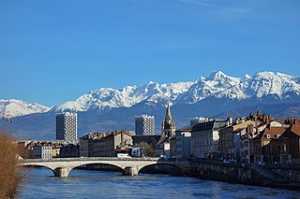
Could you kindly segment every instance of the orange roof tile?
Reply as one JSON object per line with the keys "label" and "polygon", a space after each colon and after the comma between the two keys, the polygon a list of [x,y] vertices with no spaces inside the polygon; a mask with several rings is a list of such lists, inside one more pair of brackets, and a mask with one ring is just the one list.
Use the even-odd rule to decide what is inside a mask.
{"label": "orange roof tile", "polygon": [[275,138],[279,138],[287,129],[288,128],[280,127],[273,127],[269,128],[265,128],[263,135],[270,135],[272,139],[273,137],[273,139]]}

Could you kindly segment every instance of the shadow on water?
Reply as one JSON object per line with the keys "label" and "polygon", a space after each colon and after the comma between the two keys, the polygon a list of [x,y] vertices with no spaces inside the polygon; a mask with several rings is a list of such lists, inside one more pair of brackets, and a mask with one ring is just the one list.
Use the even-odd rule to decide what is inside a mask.
{"label": "shadow on water", "polygon": [[154,165],[150,165],[145,167],[141,169],[139,173],[150,174],[162,174],[176,176],[182,174],[181,169],[173,165],[161,164],[156,164]]}
{"label": "shadow on water", "polygon": [[120,168],[116,166],[107,164],[87,164],[89,165],[85,165],[78,167],[74,168],[71,172],[70,175],[72,176],[74,172],[74,171],[78,170],[93,171],[98,171],[115,172],[121,174],[123,173],[123,169]]}

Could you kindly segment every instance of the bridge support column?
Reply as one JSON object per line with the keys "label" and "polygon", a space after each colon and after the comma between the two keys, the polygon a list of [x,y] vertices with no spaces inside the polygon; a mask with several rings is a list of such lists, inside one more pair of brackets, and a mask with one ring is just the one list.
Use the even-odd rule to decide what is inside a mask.
{"label": "bridge support column", "polygon": [[137,176],[138,174],[138,168],[136,167],[126,167],[124,171],[124,175],[133,176]]}
{"label": "bridge support column", "polygon": [[70,172],[72,169],[73,168],[64,167],[62,168],[56,168],[54,172],[56,177],[68,177]]}

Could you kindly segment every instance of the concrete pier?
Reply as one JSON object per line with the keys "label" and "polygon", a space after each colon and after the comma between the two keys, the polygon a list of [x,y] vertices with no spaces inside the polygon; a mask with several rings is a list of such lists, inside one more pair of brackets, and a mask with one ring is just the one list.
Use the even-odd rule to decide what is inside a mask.
{"label": "concrete pier", "polygon": [[72,169],[73,168],[69,168],[65,167],[66,168],[56,168],[54,171],[56,177],[68,177],[70,172]]}
{"label": "concrete pier", "polygon": [[126,167],[124,170],[124,175],[133,176],[137,176],[138,174],[138,169],[135,167]]}

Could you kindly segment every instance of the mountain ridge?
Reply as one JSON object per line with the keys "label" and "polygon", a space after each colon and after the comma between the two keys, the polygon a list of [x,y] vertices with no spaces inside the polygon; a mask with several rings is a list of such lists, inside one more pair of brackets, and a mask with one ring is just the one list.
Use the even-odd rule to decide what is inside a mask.
{"label": "mountain ridge", "polygon": [[[111,108],[130,107],[143,101],[151,101],[156,103],[163,102],[161,103],[171,102],[172,104],[183,103],[192,104],[212,96],[219,98],[225,97],[231,99],[236,99],[241,100],[254,97],[259,98],[270,95],[276,95],[280,98],[285,99],[291,94],[300,95],[300,85],[297,80],[297,77],[277,72],[259,72],[252,76],[247,75],[244,79],[227,75],[221,71],[212,72],[208,77],[200,77],[200,79],[196,81],[180,82],[164,84],[160,84],[155,82],[150,82],[139,87],[137,86],[127,86],[121,89],[103,88],[91,92],[78,98],[74,101],[64,103],[54,107],[51,111],[65,111],[69,110],[74,111],[86,111],[92,109],[100,109]],[[68,103],[76,104],[82,109],[70,108]]]}
{"label": "mountain ridge", "polygon": [[14,99],[0,99],[0,118],[12,118],[14,117],[26,115],[34,113],[40,113],[49,111],[50,109],[49,107],[36,103],[30,103],[25,101]]}
{"label": "mountain ridge", "polygon": [[[159,83],[151,81],[143,85],[139,86],[133,85],[124,87],[119,89],[109,88],[101,88],[90,91],[74,100],[68,101],[55,105],[51,108],[35,103],[31,103],[23,102],[24,105],[18,107],[28,110],[19,110],[12,111],[5,113],[6,107],[13,106],[9,104],[4,105],[0,103],[0,116],[9,118],[40,112],[45,112],[50,111],[54,112],[75,111],[103,110],[115,108],[130,107],[142,102],[166,103],[169,102],[173,104],[191,104],[196,103],[208,97],[226,98],[231,99],[243,100],[255,97],[260,98],[270,95],[276,95],[281,99],[285,99],[291,96],[300,95],[300,78],[277,72],[259,72],[252,76],[245,74],[244,78],[230,76],[220,71],[216,71],[205,77],[200,77],[197,81],[192,81],[169,83]],[[17,100],[19,104],[22,104],[22,100]],[[31,105],[33,110],[29,111]]]}
{"label": "mountain ridge", "polygon": [[158,134],[160,131],[160,124],[163,118],[164,108],[166,103],[172,103],[172,111],[178,128],[188,125],[192,118],[201,116],[208,117],[240,117],[259,110],[278,118],[300,116],[300,87],[299,78],[287,74],[271,72],[259,72],[252,76],[246,74],[243,78],[229,76],[219,70],[205,77],[201,77],[195,81],[182,82],[162,84],[155,82],[149,82],[141,86],[128,86],[119,89],[107,88],[102,88],[91,91],[81,96],[74,100],[57,105],[45,111],[32,113],[9,118],[9,120],[4,119],[0,119],[0,128],[8,132],[17,137],[40,139],[55,139],[55,113],[65,111],[78,111],[78,129],[79,135],[92,131],[108,131],[120,129],[129,130],[134,130],[134,119],[137,115],[144,114],[155,115],[156,130]]}

